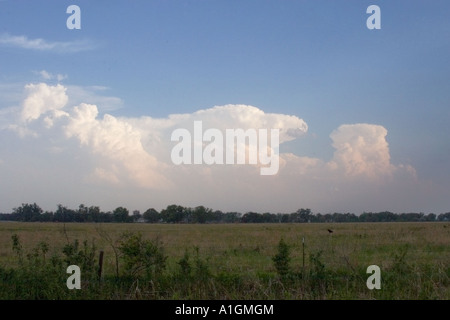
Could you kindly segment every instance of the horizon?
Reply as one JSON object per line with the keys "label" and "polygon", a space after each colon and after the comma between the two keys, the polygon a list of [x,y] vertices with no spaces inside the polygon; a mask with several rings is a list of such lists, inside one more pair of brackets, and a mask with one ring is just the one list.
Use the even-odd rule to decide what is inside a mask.
{"label": "horizon", "polygon": [[301,211],[308,211],[312,216],[321,215],[335,215],[333,214],[346,215],[350,214],[358,217],[364,214],[370,214],[391,213],[395,215],[421,214],[424,216],[435,215],[437,220],[439,215],[444,216],[450,214],[450,211],[444,212],[420,212],[416,211],[404,212],[394,212],[387,210],[374,212],[370,211],[356,212],[339,212],[335,211],[331,212],[315,212],[308,208],[299,208],[290,212],[248,211],[243,212],[239,211],[225,211],[200,205],[191,207],[173,203],[161,209],[152,207],[149,207],[143,210],[130,208],[122,206],[117,207],[111,210],[103,210],[100,206],[80,204],[77,208],[68,207],[62,204],[56,205],[54,210],[42,208],[38,203],[22,203],[22,204],[14,207],[8,212],[0,212],[0,215],[5,215],[14,214],[14,211],[28,205],[34,206],[35,205],[42,210],[42,214],[47,213],[54,213],[58,211],[58,207],[60,206],[65,209],[75,212],[82,210],[93,208],[98,208],[100,213],[111,214],[117,209],[124,209],[128,211],[129,216],[133,216],[135,212],[141,215],[148,210],[156,210],[156,212],[160,213],[165,210],[170,209],[171,206],[180,206],[188,210],[194,210],[202,207],[207,210],[211,210],[213,212],[220,212],[224,214],[231,213],[235,213],[241,217],[246,214],[251,213],[255,213],[259,215],[267,214],[267,213],[275,215],[289,215],[297,213]]}

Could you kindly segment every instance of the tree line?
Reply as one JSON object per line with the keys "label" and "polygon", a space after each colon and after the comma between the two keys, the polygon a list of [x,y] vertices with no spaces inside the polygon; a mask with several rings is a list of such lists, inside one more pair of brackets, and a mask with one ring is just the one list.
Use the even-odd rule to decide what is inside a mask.
{"label": "tree line", "polygon": [[26,203],[17,208],[13,208],[12,212],[0,214],[0,221],[47,222],[98,222],[107,223],[112,222],[125,223],[134,223],[138,222],[153,223],[267,223],[314,223],[347,222],[406,222],[435,221],[450,221],[450,212],[437,215],[433,213],[426,214],[422,213],[393,213],[388,211],[380,212],[364,212],[359,215],[352,213],[314,213],[309,209],[300,209],[292,213],[267,213],[248,212],[244,214],[237,212],[224,212],[200,206],[192,208],[173,204],[160,211],[151,208],[142,213],[135,209],[131,214],[126,207],[118,207],[112,211],[104,212],[97,206],[86,206],[82,204],[76,209],[71,209],[59,204],[55,211],[43,211],[36,203],[30,204]]}

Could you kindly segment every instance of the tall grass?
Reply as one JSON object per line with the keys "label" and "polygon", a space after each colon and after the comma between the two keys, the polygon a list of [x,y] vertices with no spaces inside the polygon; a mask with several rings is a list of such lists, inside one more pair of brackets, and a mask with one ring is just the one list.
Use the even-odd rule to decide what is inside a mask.
{"label": "tall grass", "polygon": [[[111,224],[0,223],[0,299],[258,299],[450,299],[450,235],[445,223],[376,223],[338,224],[186,225]],[[67,276],[66,269],[69,264],[77,264],[82,270],[82,290],[69,290],[66,285]],[[381,269],[381,290],[369,290],[366,285],[368,265],[377,264]],[[98,278],[99,250],[105,251],[105,258],[102,277]],[[335,231],[331,236],[326,230],[330,227]],[[304,253],[302,243],[305,237]]]}

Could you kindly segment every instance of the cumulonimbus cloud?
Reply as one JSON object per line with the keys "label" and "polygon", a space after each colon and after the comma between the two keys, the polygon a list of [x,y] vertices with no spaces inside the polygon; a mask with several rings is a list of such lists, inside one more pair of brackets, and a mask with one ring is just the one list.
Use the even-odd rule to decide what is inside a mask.
{"label": "cumulonimbus cloud", "polygon": [[380,175],[391,174],[395,168],[390,161],[389,147],[386,139],[387,131],[383,126],[363,123],[357,124],[348,124],[342,125],[331,133],[332,145],[336,150],[330,166],[341,168],[348,176],[365,175],[374,178]]}
{"label": "cumulonimbus cloud", "polygon": [[[86,178],[84,182],[100,184],[107,188],[126,188],[128,197],[148,189],[158,193],[158,201],[178,202],[187,205],[191,203],[224,206],[229,202],[248,207],[255,202],[267,207],[276,207],[278,201],[298,207],[301,200],[306,206],[320,203],[322,197],[335,198],[343,203],[351,198],[360,197],[374,185],[395,180],[409,182],[415,178],[415,170],[411,166],[391,163],[389,148],[386,138],[388,130],[380,125],[363,123],[342,125],[332,132],[330,136],[335,151],[332,159],[321,159],[287,153],[280,154],[280,170],[276,176],[262,177],[257,167],[249,165],[175,165],[170,159],[171,149],[175,144],[171,139],[171,133],[178,128],[192,129],[194,121],[202,121],[204,128],[215,128],[221,130],[237,128],[245,129],[280,128],[280,143],[300,138],[307,133],[308,127],[305,121],[297,116],[265,112],[255,106],[241,105],[216,106],[191,113],[169,115],[165,118],[141,117],[120,117],[100,112],[96,105],[83,102],[76,105],[68,104],[67,88],[60,84],[52,86],[44,83],[26,85],[25,90],[26,96],[18,113],[19,122],[11,124],[24,132],[31,130],[59,134],[59,144],[62,139],[78,142],[78,150],[72,150],[71,154],[82,153],[91,159],[78,169],[70,168],[66,170],[79,170]],[[51,149],[66,150],[64,145],[47,145],[46,149]]]}
{"label": "cumulonimbus cloud", "polygon": [[[192,126],[195,121],[202,121],[205,128],[214,128],[224,131],[231,128],[251,129],[256,128],[280,128],[280,143],[296,139],[307,132],[308,127],[305,121],[295,116],[265,112],[254,106],[242,105],[233,105],[217,106],[187,114],[173,114],[164,119],[156,119],[151,117],[129,118],[118,118],[106,113],[100,120],[97,105],[82,103],[71,108],[65,108],[68,100],[65,87],[60,84],[52,86],[43,83],[26,85],[25,89],[27,96],[22,105],[21,116],[22,122],[30,122],[44,116],[44,121],[48,126],[52,125],[54,120],[63,116],[69,119],[63,130],[68,138],[76,137],[82,145],[88,146],[96,153],[123,163],[133,178],[141,181],[140,185],[152,185],[150,179],[145,183],[145,172],[151,169],[156,172],[159,164],[166,168],[172,165],[168,157],[172,144],[170,138],[171,132],[178,128],[189,128],[192,132]],[[329,173],[337,171],[347,176],[363,175],[371,178],[392,173],[396,167],[390,163],[389,147],[386,140],[387,130],[379,125],[359,123],[342,125],[331,133],[332,145],[336,149],[333,158],[326,163],[319,159],[285,155],[282,161],[296,163],[299,170],[303,172],[319,167]]]}
{"label": "cumulonimbus cloud", "polygon": [[299,157],[292,154],[286,154],[284,157],[284,162],[295,163],[299,173],[314,172],[315,176],[321,179],[326,179],[326,177],[337,177],[340,179],[366,179],[376,182],[391,178],[399,171],[404,171],[415,178],[416,172],[412,166],[403,164],[395,165],[391,163],[389,147],[386,137],[388,133],[387,129],[381,125],[364,123],[358,123],[356,124],[343,124],[333,131],[330,135],[332,142],[332,146],[336,149],[331,160],[327,161],[319,159],[307,157]]}

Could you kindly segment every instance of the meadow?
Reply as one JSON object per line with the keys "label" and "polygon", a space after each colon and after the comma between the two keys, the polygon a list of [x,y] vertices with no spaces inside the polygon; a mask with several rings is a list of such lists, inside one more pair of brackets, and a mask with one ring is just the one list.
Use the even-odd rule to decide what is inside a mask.
{"label": "meadow", "polygon": [[[235,300],[258,299],[322,299],[445,300],[450,299],[450,223],[444,222],[349,223],[207,224],[87,223],[46,223],[0,222],[0,299],[231,299]],[[69,290],[66,285],[68,263],[81,264],[82,289]],[[370,275],[366,271],[369,265],[378,265],[381,271],[381,289],[369,290],[365,282]],[[99,251],[104,251],[103,270],[98,279]]]}

